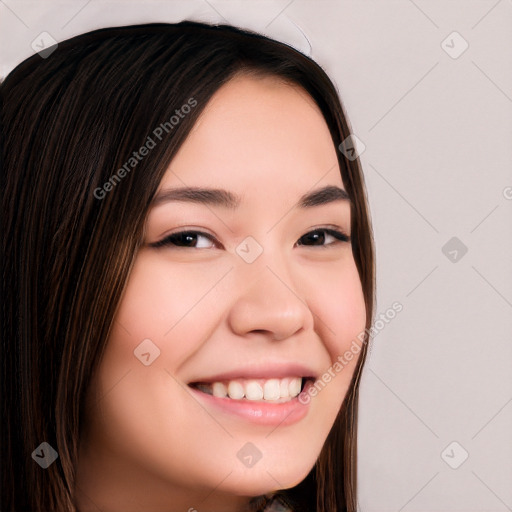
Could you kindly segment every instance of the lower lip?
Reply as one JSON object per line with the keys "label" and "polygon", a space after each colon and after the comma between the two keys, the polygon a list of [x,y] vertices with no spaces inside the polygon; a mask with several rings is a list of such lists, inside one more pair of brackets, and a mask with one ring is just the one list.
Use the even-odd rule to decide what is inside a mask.
{"label": "lower lip", "polygon": [[[303,419],[307,415],[309,408],[309,402],[303,405],[296,397],[286,402],[280,403],[271,403],[260,401],[252,401],[244,399],[238,400],[227,398],[222,398],[207,394],[194,388],[190,388],[194,395],[198,397],[205,403],[221,410],[239,417],[252,423],[260,425],[279,426],[284,426],[296,423]],[[308,387],[312,385],[311,381],[307,381],[302,392],[307,392]]]}

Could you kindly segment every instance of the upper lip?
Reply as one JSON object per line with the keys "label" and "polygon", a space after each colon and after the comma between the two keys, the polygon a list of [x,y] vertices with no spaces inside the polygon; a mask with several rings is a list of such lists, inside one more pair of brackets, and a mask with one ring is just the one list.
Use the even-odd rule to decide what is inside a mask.
{"label": "upper lip", "polygon": [[227,381],[241,379],[263,379],[293,377],[304,377],[316,378],[318,374],[315,370],[305,365],[298,363],[291,363],[271,363],[257,365],[253,365],[222,372],[212,375],[198,378],[189,382],[192,383],[209,383]]}

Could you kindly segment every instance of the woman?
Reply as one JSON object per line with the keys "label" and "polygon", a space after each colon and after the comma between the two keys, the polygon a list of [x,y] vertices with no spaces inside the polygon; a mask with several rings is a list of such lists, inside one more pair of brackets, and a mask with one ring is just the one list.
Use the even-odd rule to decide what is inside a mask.
{"label": "woman", "polygon": [[367,348],[366,328],[371,325],[374,293],[373,245],[360,161],[345,158],[338,148],[351,133],[334,86],[318,64],[286,45],[233,27],[184,22],[100,29],[63,42],[46,58],[35,55],[21,63],[2,83],[4,253],[3,368],[4,409],[2,510],[129,511],[356,510],[356,430],[358,386]]}

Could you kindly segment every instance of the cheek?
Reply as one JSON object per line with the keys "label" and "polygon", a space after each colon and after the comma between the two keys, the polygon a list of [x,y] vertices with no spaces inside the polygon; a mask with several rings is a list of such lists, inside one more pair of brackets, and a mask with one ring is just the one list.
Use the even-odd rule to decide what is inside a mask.
{"label": "cheek", "polygon": [[[346,394],[353,376],[360,354],[362,336],[366,326],[366,310],[364,298],[359,276],[355,263],[352,259],[336,271],[327,272],[322,276],[317,276],[317,284],[311,291],[311,309],[316,313],[315,330],[320,336],[329,356],[329,364],[324,369],[324,373],[318,378],[314,389],[310,390],[309,396],[328,417],[327,423],[333,422]],[[326,284],[318,286],[319,281]]]}
{"label": "cheek", "polygon": [[310,297],[314,297],[314,312],[318,315],[316,329],[320,334],[333,361],[344,353],[364,330],[366,322],[366,310],[364,296],[358,272],[354,261],[352,257],[337,271],[327,271],[322,275],[317,277],[317,282],[313,284]]}
{"label": "cheek", "polygon": [[[181,269],[179,265],[174,265],[171,270],[164,258],[159,258],[152,255],[140,255],[133,269],[117,315],[112,338],[113,345],[129,338],[132,352],[143,339],[150,338],[165,355],[167,366],[170,370],[198,348],[196,344],[207,338],[207,331],[213,325],[217,324],[208,317],[215,314],[219,318],[219,313],[212,308],[211,297],[215,295],[215,286],[230,267],[224,263],[213,262],[206,270],[204,265],[191,266]],[[167,349],[172,343],[172,351]],[[122,349],[127,350],[125,345]]]}

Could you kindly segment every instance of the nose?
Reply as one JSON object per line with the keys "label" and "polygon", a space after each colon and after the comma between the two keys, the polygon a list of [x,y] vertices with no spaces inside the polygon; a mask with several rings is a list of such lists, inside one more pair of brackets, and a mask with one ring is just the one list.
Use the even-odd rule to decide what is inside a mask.
{"label": "nose", "polygon": [[283,340],[303,330],[311,329],[313,325],[313,317],[308,305],[286,272],[281,269],[275,269],[266,264],[260,264],[256,276],[251,272],[254,268],[247,274],[241,273],[237,278],[240,282],[228,319],[232,331],[241,336],[245,336],[250,333],[258,333],[263,334],[275,341]]}

